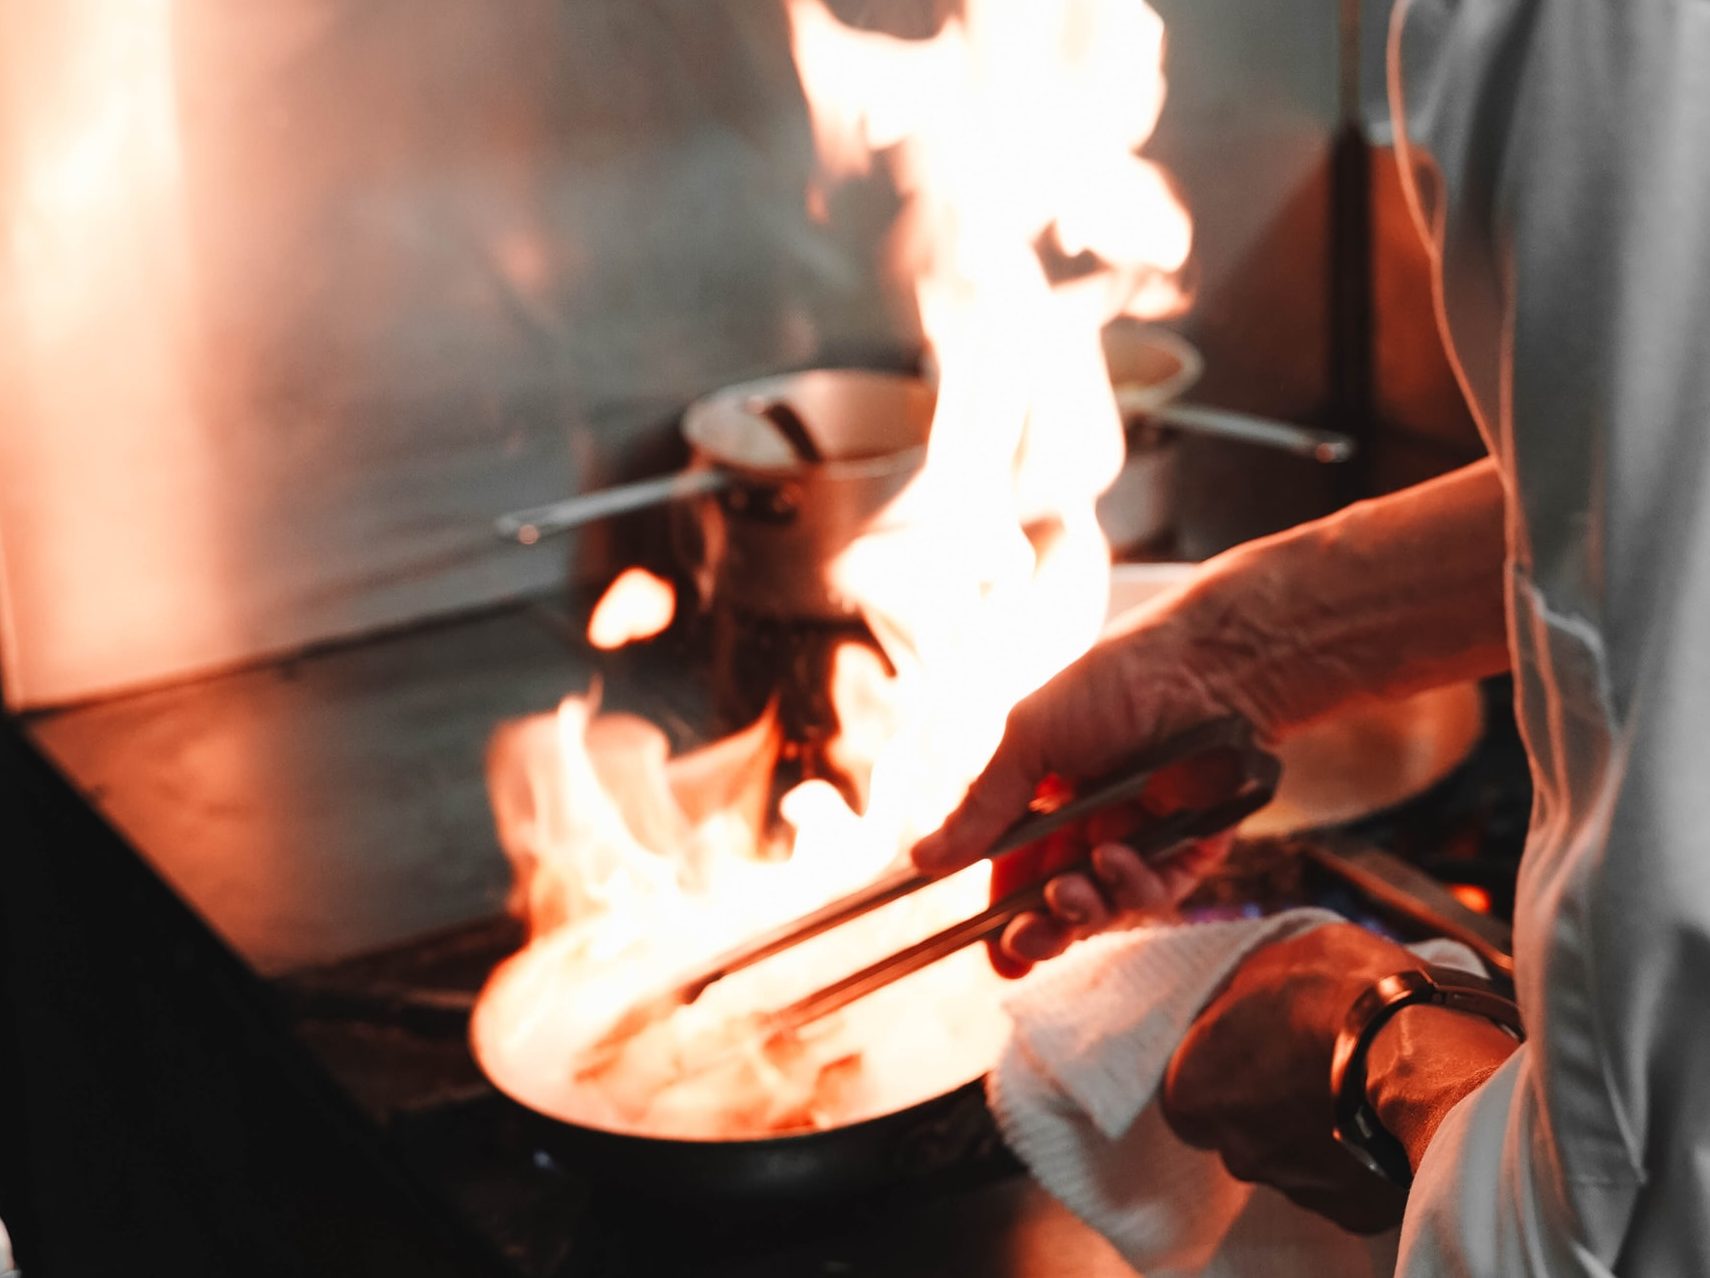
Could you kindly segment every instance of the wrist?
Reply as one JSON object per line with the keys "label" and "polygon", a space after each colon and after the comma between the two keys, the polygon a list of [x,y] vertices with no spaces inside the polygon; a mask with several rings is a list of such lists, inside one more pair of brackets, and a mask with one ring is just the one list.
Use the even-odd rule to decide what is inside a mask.
{"label": "wrist", "polygon": [[[1511,1044],[1497,1044],[1491,1033],[1516,1041],[1522,1037],[1518,1008],[1486,980],[1452,968],[1416,965],[1387,974],[1363,990],[1348,1008],[1333,1048],[1330,1082],[1334,1111],[1333,1135],[1354,1158],[1385,1179],[1407,1186],[1441,1120],[1451,1107],[1489,1075],[1512,1050]],[[1441,1009],[1449,1016],[1401,1018],[1417,1008]],[[1374,1060],[1371,1051],[1385,1037],[1382,1055]]]}
{"label": "wrist", "polygon": [[1519,1045],[1514,1037],[1484,1016],[1437,1005],[1420,1004],[1402,1008],[1378,1031],[1367,1052],[1366,1098],[1383,1126],[1401,1142],[1415,1171],[1438,1127],[1454,1105],[1481,1085]]}

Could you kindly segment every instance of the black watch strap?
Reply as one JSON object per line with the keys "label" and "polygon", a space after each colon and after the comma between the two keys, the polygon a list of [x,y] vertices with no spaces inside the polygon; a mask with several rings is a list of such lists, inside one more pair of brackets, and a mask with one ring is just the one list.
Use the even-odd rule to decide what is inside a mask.
{"label": "black watch strap", "polygon": [[1378,1033],[1396,1013],[1408,1006],[1427,1004],[1477,1014],[1499,1025],[1520,1040],[1524,1036],[1516,1004],[1488,980],[1453,968],[1429,966],[1394,973],[1379,980],[1356,999],[1346,1015],[1334,1047],[1330,1082],[1334,1105],[1333,1136],[1361,1165],[1404,1188],[1412,1182],[1412,1166],[1404,1145],[1381,1124],[1367,1097],[1367,1052]]}

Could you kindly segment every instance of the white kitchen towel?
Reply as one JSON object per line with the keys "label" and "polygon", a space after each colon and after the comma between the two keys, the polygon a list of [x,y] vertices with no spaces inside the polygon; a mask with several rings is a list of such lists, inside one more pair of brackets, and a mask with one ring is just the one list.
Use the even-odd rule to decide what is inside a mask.
{"label": "white kitchen towel", "polygon": [[[1102,1235],[1146,1278],[1198,1275],[1210,1278],[1375,1277],[1393,1272],[1397,1236],[1356,1237],[1271,1190],[1231,1178],[1214,1153],[1193,1149],[1174,1136],[1154,1101],[1171,1056],[1197,1014],[1243,957],[1257,946],[1344,919],[1325,910],[1301,909],[1254,920],[1149,927],[1093,938],[1031,974],[1006,1002],[1014,1030],[988,1082],[989,1100],[1006,1141],[1044,1187]],[[1431,961],[1480,971],[1477,961],[1463,946],[1438,941],[1413,948]]]}

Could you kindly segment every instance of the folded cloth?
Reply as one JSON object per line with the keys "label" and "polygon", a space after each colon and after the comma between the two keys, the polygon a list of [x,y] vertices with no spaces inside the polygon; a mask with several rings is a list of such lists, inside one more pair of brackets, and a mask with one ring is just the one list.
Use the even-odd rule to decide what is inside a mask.
{"label": "folded cloth", "polygon": [[[1344,919],[1323,909],[1301,909],[1254,920],[1149,927],[1092,938],[1034,972],[1005,1003],[1014,1024],[1011,1036],[988,1080],[988,1099],[1006,1141],[1044,1187],[1108,1240],[1146,1278],[1194,1275],[1271,1278],[1390,1275],[1395,1265],[1396,1233],[1361,1238],[1298,1206],[1276,1191],[1234,1180],[1215,1153],[1195,1149],[1176,1138],[1155,1102],[1170,1059],[1192,1022],[1246,954],[1258,946]],[[1472,952],[1452,942],[1434,941],[1412,948],[1429,961],[1481,971]]]}

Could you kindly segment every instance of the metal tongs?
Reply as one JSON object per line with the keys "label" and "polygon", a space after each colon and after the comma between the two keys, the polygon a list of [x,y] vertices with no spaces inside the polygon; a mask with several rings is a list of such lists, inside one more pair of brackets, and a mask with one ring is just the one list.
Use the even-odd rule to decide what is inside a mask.
{"label": "metal tongs", "polygon": [[[986,857],[994,863],[1053,833],[1141,796],[1159,771],[1189,759],[1221,751],[1235,754],[1241,776],[1235,791],[1209,807],[1181,810],[1159,818],[1124,842],[1153,865],[1169,860],[1193,842],[1226,831],[1272,800],[1281,764],[1255,743],[1251,726],[1238,719],[1223,719],[1196,727],[1133,757],[1059,806],[1027,813],[1002,834]],[[807,915],[732,948],[674,987],[635,1006],[577,1059],[574,1071],[579,1077],[597,1073],[612,1063],[635,1034],[680,1007],[693,1003],[715,982],[920,890],[939,879],[905,865],[860,890],[833,901]],[[1016,916],[1043,908],[1048,879],[1089,869],[1085,859],[1053,871],[1048,878],[1000,898],[985,910],[758,1018],[755,1031],[763,1042],[795,1031],[974,943],[999,934]]]}

